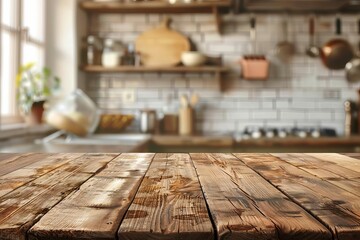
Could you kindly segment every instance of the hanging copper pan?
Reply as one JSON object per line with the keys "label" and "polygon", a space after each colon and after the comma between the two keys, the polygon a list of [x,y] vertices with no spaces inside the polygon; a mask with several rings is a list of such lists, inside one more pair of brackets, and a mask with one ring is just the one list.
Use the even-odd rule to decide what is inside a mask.
{"label": "hanging copper pan", "polygon": [[[360,40],[358,43],[358,51],[357,56],[347,63],[345,68],[346,72],[346,76],[348,81],[351,82],[359,82],[360,80]],[[358,21],[358,27],[359,41],[360,39],[360,18]]]}
{"label": "hanging copper pan", "polygon": [[[354,53],[352,48],[350,44],[345,40],[340,38],[335,38],[337,39],[333,39],[328,42],[321,48],[320,55],[323,62],[326,67],[333,70],[337,70],[344,69],[346,64],[354,57]],[[336,18],[336,34],[340,36],[341,34],[341,22],[340,18]]]}

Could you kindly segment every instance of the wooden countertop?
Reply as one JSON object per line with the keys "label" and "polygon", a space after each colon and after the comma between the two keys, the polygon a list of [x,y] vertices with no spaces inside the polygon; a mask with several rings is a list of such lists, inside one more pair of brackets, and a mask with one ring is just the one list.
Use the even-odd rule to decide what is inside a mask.
{"label": "wooden countertop", "polygon": [[269,139],[267,138],[255,139],[243,140],[235,143],[239,146],[260,146],[264,147],[273,146],[360,146],[360,136],[352,136],[350,137],[331,137],[309,138],[290,137],[286,138],[273,138]]}
{"label": "wooden countertop", "polygon": [[342,137],[335,137],[305,138],[294,137],[282,138],[268,138],[252,139],[237,141],[234,140],[232,136],[203,136],[199,135],[189,136],[165,135],[154,135],[151,139],[152,142],[160,146],[198,146],[221,147],[229,147],[233,146],[248,147],[254,147],[289,146],[360,146],[360,136]]}
{"label": "wooden countertop", "polygon": [[360,240],[360,155],[320,154],[153,154],[149,153],[103,154],[94,154],[66,153],[60,154],[29,153],[25,154],[0,154],[0,239],[56,239],[200,239],[291,239]]}

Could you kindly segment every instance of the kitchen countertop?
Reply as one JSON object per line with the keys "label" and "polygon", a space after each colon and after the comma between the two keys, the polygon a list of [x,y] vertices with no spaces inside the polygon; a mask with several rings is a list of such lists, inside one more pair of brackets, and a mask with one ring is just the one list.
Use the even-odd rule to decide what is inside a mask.
{"label": "kitchen countertop", "polygon": [[135,153],[113,154],[92,154],[66,153],[60,154],[29,153],[25,154],[0,154],[0,239],[143,239],[310,239],[321,239],[356,240],[360,239],[360,160],[341,154],[168,154]]}
{"label": "kitchen countertop", "polygon": [[[218,136],[206,135],[185,136],[169,135],[153,135],[131,134],[109,134],[108,136],[113,139],[111,144],[98,142],[97,144],[79,144],[75,143],[67,144],[62,144],[58,142],[51,142],[40,144],[35,144],[34,139],[30,137],[0,142],[0,152],[145,152],[152,150],[151,147],[161,147],[163,149],[169,147],[184,148],[185,151],[189,147],[200,147],[213,148],[215,147],[237,151],[242,151],[248,149],[252,152],[258,152],[260,148],[266,151],[275,151],[277,146],[281,152],[288,148],[291,152],[300,151],[302,147],[307,151],[311,151],[314,149],[325,151],[338,152],[354,152],[356,147],[360,147],[360,136],[342,137],[299,138],[292,137],[284,138],[266,138],[235,141],[233,137],[229,135]],[[145,136],[144,139],[124,141],[115,142],[119,135],[121,139],[127,136],[131,138]],[[155,148],[156,152],[162,149]],[[36,139],[44,138],[39,136]],[[194,152],[196,149],[192,149]]]}
{"label": "kitchen countertop", "polygon": [[236,145],[243,146],[360,146],[360,136],[353,136],[349,137],[330,137],[308,138],[291,137],[283,138],[275,138],[267,139],[267,138],[243,140],[236,143]]}

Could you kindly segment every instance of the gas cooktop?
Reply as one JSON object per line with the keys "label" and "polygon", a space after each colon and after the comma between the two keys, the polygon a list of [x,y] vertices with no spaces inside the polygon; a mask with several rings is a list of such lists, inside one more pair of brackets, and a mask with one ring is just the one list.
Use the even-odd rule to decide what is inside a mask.
{"label": "gas cooktop", "polygon": [[243,131],[237,134],[236,138],[239,140],[253,139],[268,138],[273,138],[277,137],[282,138],[292,137],[307,138],[331,137],[336,137],[337,135],[336,130],[331,128],[296,128],[298,127],[290,128],[272,128],[250,127],[246,127]]}

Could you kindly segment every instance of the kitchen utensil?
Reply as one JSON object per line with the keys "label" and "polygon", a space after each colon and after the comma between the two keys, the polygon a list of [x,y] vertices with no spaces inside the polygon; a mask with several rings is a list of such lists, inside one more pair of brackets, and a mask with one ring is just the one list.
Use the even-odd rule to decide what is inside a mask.
{"label": "kitchen utensil", "polygon": [[100,117],[100,110],[98,110],[94,102],[81,90],[77,89],[72,93],[53,105],[46,111],[45,115],[45,119],[48,124],[60,130],[80,136],[84,136],[94,132],[98,125]]}
{"label": "kitchen utensil", "polygon": [[182,135],[193,135],[195,131],[195,125],[194,123],[195,119],[195,115],[194,110],[192,107],[188,106],[186,107],[181,107],[179,111],[179,134]]}
{"label": "kitchen utensil", "polygon": [[356,82],[360,81],[360,18],[358,21],[358,32],[359,36],[358,49],[357,56],[347,63],[345,67],[346,73],[346,77],[349,82]]}
{"label": "kitchen utensil", "polygon": [[315,18],[313,17],[311,17],[309,21],[309,34],[310,38],[309,40],[310,44],[307,50],[306,49],[306,54],[310,57],[315,58],[319,57],[320,53],[319,47],[315,45]]}
{"label": "kitchen utensil", "polygon": [[195,108],[199,101],[199,96],[197,94],[193,94],[191,97],[190,102],[191,107]]}
{"label": "kitchen utensil", "polygon": [[183,52],[181,56],[181,60],[183,64],[183,65],[193,67],[204,65],[207,59],[207,57],[203,54],[199,52],[193,51],[186,51],[188,52]]}
{"label": "kitchen utensil", "polygon": [[185,94],[180,97],[180,102],[182,107],[188,107],[189,103],[187,95],[185,95]]}
{"label": "kitchen utensil", "polygon": [[283,19],[282,25],[284,37],[284,40],[280,42],[276,45],[275,54],[275,55],[281,62],[285,63],[289,62],[295,53],[295,47],[292,43],[288,41],[288,15],[287,17]]}
{"label": "kitchen utensil", "polygon": [[140,129],[141,133],[155,133],[157,125],[157,118],[156,111],[151,109],[145,109],[141,111],[140,116]]}
{"label": "kitchen utensil", "polygon": [[358,132],[358,123],[357,108],[355,102],[348,100],[344,102],[345,116],[345,136],[350,136]]}
{"label": "kitchen utensil", "polygon": [[240,61],[240,63],[242,67],[242,74],[244,79],[251,80],[265,80],[268,78],[269,68],[269,63],[264,55],[256,55],[257,50],[256,41],[256,20],[255,18],[251,18],[250,23],[251,28],[250,29],[250,36],[252,44],[252,54],[250,55],[245,55]]}
{"label": "kitchen utensil", "polygon": [[179,33],[173,30],[169,29],[169,25],[170,19],[166,17],[161,25],[149,31],[145,32],[138,37],[136,41],[136,51],[141,54],[141,58],[142,64],[146,66],[161,67],[168,67],[178,65],[181,61],[181,55],[182,53],[190,50],[190,42],[186,37]]}
{"label": "kitchen utensil", "polygon": [[[353,50],[351,46],[346,40],[338,38],[328,41],[321,49],[320,54],[323,64],[328,68],[332,70],[335,70],[344,69],[346,64],[351,60],[354,56]],[[337,17],[336,22],[336,33],[339,37],[340,36],[342,31],[341,27],[341,19]]]}
{"label": "kitchen utensil", "polygon": [[164,114],[162,121],[162,133],[167,134],[177,134],[179,130],[179,118],[178,114],[174,114],[166,113],[168,114]]}

